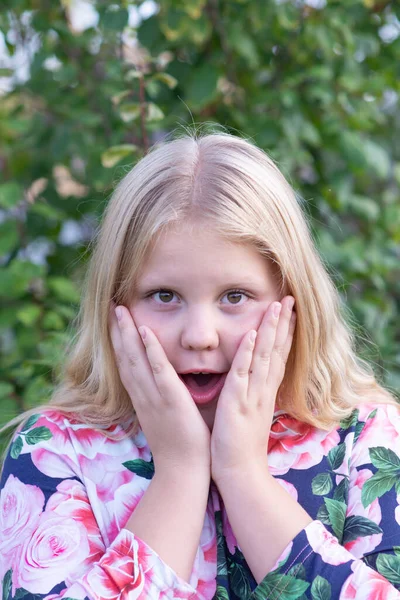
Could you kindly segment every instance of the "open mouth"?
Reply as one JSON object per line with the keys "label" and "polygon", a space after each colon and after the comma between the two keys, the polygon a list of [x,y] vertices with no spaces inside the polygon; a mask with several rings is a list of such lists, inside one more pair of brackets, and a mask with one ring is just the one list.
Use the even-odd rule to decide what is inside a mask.
{"label": "open mouth", "polygon": [[227,374],[228,373],[188,373],[184,374],[179,374],[180,378],[186,386],[196,404],[204,404],[212,401],[219,395],[223,387]]}

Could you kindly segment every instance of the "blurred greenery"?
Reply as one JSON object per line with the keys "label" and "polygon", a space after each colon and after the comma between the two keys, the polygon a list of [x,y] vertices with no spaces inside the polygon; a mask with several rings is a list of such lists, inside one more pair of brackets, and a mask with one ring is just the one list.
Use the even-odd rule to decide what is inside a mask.
{"label": "blurred greenery", "polygon": [[88,257],[88,246],[114,184],[154,142],[182,124],[213,122],[251,137],[272,155],[303,199],[302,204],[310,218],[316,243],[349,310],[349,316],[360,336],[360,354],[372,362],[379,377],[395,391],[400,387],[400,336],[399,327],[400,271],[400,114],[399,110],[400,6],[396,1],[370,0],[287,1],[221,0],[161,0],[157,2],[91,0],[90,7],[98,16],[96,24],[81,31],[74,24],[81,9],[71,0],[3,0],[0,9],[0,30],[4,37],[4,56],[0,66],[0,83],[4,83],[0,106],[0,425],[26,408],[48,401],[54,380],[52,370],[64,357],[64,345],[79,302],[79,290]]}

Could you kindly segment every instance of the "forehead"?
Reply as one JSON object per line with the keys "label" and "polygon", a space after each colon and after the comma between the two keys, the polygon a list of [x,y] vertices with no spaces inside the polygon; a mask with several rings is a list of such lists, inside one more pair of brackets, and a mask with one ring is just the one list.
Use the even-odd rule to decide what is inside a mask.
{"label": "forehead", "polygon": [[269,280],[273,277],[273,271],[270,263],[252,244],[235,242],[223,236],[208,223],[204,223],[197,226],[192,224],[175,226],[165,229],[154,241],[148,256],[139,275],[139,279],[162,276],[166,278],[181,279],[199,276],[211,279],[227,278],[233,280],[238,277],[242,280],[252,281],[256,278],[261,278]]}

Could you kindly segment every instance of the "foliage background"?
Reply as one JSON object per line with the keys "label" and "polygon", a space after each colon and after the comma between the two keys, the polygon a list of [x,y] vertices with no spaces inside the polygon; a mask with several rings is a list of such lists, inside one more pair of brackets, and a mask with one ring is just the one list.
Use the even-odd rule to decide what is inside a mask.
{"label": "foliage background", "polygon": [[[115,182],[147,151],[149,145],[181,125],[211,121],[249,136],[272,155],[304,200],[303,207],[309,215],[317,245],[349,309],[348,314],[360,336],[360,354],[374,363],[378,377],[394,390],[400,389],[400,333],[399,328],[400,272],[400,114],[399,109],[400,7],[397,2],[378,0],[262,0],[161,0],[157,2],[92,0],[89,4],[97,23],[85,29],[77,27],[84,0],[3,0],[0,9],[0,30],[5,38],[0,74],[4,92],[0,99],[0,425],[21,411],[48,400],[54,380],[52,370],[63,359],[65,341],[79,301],[79,291],[90,250],[89,244]],[[22,55],[26,76],[15,66]]]}

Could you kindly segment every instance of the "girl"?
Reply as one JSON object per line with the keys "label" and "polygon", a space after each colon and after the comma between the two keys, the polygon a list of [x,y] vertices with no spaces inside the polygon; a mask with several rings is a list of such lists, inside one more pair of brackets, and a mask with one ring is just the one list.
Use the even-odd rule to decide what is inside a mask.
{"label": "girl", "polygon": [[0,537],[0,579],[3,583],[3,599],[149,599],[370,599],[400,599],[400,417],[395,398],[377,383],[370,367],[355,355],[353,338],[340,313],[339,297],[315,250],[292,189],[272,161],[250,142],[222,133],[178,139],[161,145],[141,160],[120,183],[108,207],[91,264],[78,338],[67,364],[64,380],[50,404],[23,416],[4,463],[1,484]]}

